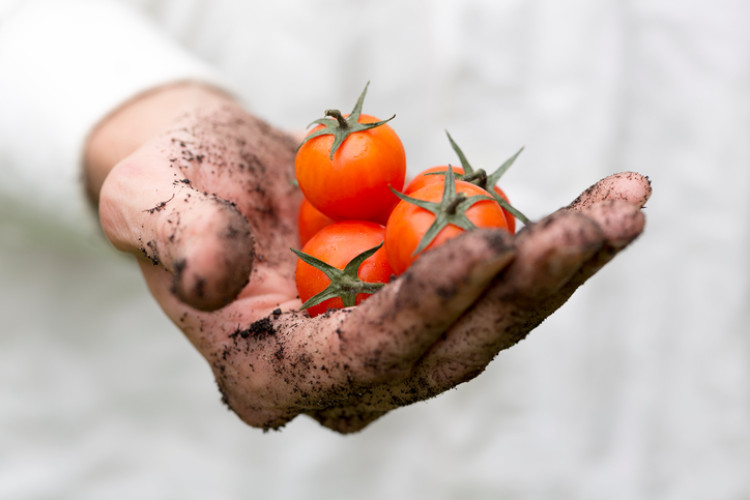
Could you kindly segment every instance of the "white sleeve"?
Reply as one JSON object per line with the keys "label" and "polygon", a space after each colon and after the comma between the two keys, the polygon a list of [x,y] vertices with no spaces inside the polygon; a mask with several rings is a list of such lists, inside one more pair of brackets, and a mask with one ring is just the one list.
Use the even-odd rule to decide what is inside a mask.
{"label": "white sleeve", "polygon": [[148,89],[174,81],[200,81],[226,88],[225,82],[207,65],[173,42],[142,14],[132,8],[112,0],[31,0],[12,3],[0,1],[0,197],[9,198],[14,206],[20,203],[78,229],[95,228],[93,213],[85,200],[81,170],[83,146],[90,131],[105,116],[127,100]]}

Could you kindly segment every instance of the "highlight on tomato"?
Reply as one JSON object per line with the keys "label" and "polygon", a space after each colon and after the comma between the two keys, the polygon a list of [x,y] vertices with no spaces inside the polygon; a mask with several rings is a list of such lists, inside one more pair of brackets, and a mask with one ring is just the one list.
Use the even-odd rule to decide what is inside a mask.
{"label": "highlight on tomato", "polygon": [[383,220],[385,216],[399,200],[388,187],[402,190],[406,174],[406,155],[401,140],[393,129],[387,124],[395,115],[385,121],[362,113],[362,107],[369,83],[365,87],[350,114],[345,116],[338,110],[326,110],[325,117],[314,121],[315,126],[306,137],[297,150],[295,161],[295,173],[298,184],[303,194],[316,209],[333,219]]}
{"label": "highlight on tomato", "polygon": [[383,245],[386,229],[381,225],[368,221],[349,221],[336,222],[325,227],[316,233],[300,250],[291,249],[299,258],[296,267],[295,278],[298,294],[303,303],[302,307],[313,317],[332,309],[358,305],[390,280],[394,273],[389,263]]}
{"label": "highlight on tomato", "polygon": [[471,183],[455,179],[453,169],[447,169],[442,183],[432,182],[408,195],[397,193],[401,201],[393,210],[387,222],[385,233],[385,249],[390,264],[397,276],[403,273],[423,252],[440,245],[466,231],[480,227],[508,229],[508,223],[502,208],[487,191]]}

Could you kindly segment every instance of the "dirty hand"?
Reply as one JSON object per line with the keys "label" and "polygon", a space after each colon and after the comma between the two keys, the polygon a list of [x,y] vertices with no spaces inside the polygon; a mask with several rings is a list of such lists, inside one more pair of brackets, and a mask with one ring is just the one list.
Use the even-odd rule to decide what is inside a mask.
{"label": "dirty hand", "polygon": [[311,416],[325,426],[342,433],[358,431],[392,409],[430,398],[480,374],[498,352],[516,343],[565,302],[576,289],[639,235],[645,226],[641,209],[650,195],[649,180],[635,173],[614,174],[591,187],[570,205],[512,235],[500,230],[476,230],[423,255],[409,270],[359,306],[310,318],[299,309],[293,277],[295,258],[289,247],[298,247],[295,223],[300,196],[292,183],[295,141],[247,113],[229,98],[211,99],[171,123],[165,131],[144,142],[113,167],[91,168],[92,196],[98,195],[102,228],[117,248],[136,255],[149,288],[161,307],[209,362],[225,403],[246,423],[266,429],[278,428],[302,413]]}

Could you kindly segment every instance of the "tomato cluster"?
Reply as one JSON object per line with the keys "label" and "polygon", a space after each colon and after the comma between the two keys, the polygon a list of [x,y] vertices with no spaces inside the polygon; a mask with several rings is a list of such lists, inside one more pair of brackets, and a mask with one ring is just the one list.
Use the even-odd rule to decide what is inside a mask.
{"label": "tomato cluster", "polygon": [[495,185],[499,178],[515,160],[521,150],[491,174],[473,169],[449,134],[448,138],[461,163],[461,168],[447,165],[426,169],[405,186],[406,156],[401,140],[388,123],[393,117],[383,121],[361,112],[367,90],[366,86],[350,114],[344,115],[337,110],[327,110],[324,117],[313,122],[314,126],[298,149],[295,161],[296,180],[304,196],[299,212],[298,223],[301,251],[292,249],[299,257],[295,276],[298,292],[304,307],[312,317],[329,309],[356,305],[396,276],[400,275],[423,253],[466,231],[479,227],[501,228],[515,233],[516,218],[527,224],[528,219],[511,206],[505,193]]}

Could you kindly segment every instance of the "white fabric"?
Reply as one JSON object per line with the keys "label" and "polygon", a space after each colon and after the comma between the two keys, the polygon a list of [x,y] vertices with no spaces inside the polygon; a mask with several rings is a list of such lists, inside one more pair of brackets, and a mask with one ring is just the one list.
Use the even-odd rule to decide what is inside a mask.
{"label": "white fabric", "polygon": [[[448,129],[475,165],[496,165],[524,144],[526,149],[504,182],[515,204],[535,218],[567,202],[591,182],[616,170],[637,170],[653,178],[654,188],[645,235],[519,345],[501,354],[480,378],[434,400],[394,412],[356,436],[340,437],[301,417],[279,433],[264,434],[244,426],[220,405],[208,368],[151,301],[131,262],[103,248],[95,237],[72,240],[57,218],[32,216],[20,201],[1,204],[0,300],[5,323],[0,352],[0,498],[113,498],[602,499],[746,499],[750,486],[750,274],[749,270],[750,104],[750,4],[739,0],[691,1],[380,0],[374,3],[339,0],[248,2],[225,0],[132,0],[132,4],[182,45],[216,67],[257,113],[286,128],[302,128],[329,106],[350,108],[366,81],[372,81],[365,108],[378,116],[398,113],[393,125],[404,141],[411,170],[455,159],[442,130]],[[15,175],[35,149],[3,136],[3,177]],[[52,198],[49,206],[63,206],[76,200]],[[57,140],[47,127],[45,141]],[[79,81],[87,87],[85,67]]]}
{"label": "white fabric", "polygon": [[[143,91],[172,80],[200,80],[219,85],[221,80],[210,67],[171,41],[138,14],[116,2],[93,0],[31,0],[9,3],[0,30],[0,109],[1,161],[14,167],[7,170],[0,192],[13,197],[33,197],[33,208],[52,213],[74,227],[91,221],[91,210],[82,194],[80,166],[83,144],[92,127],[114,108]],[[49,178],[48,182],[37,182],[41,178]]]}

